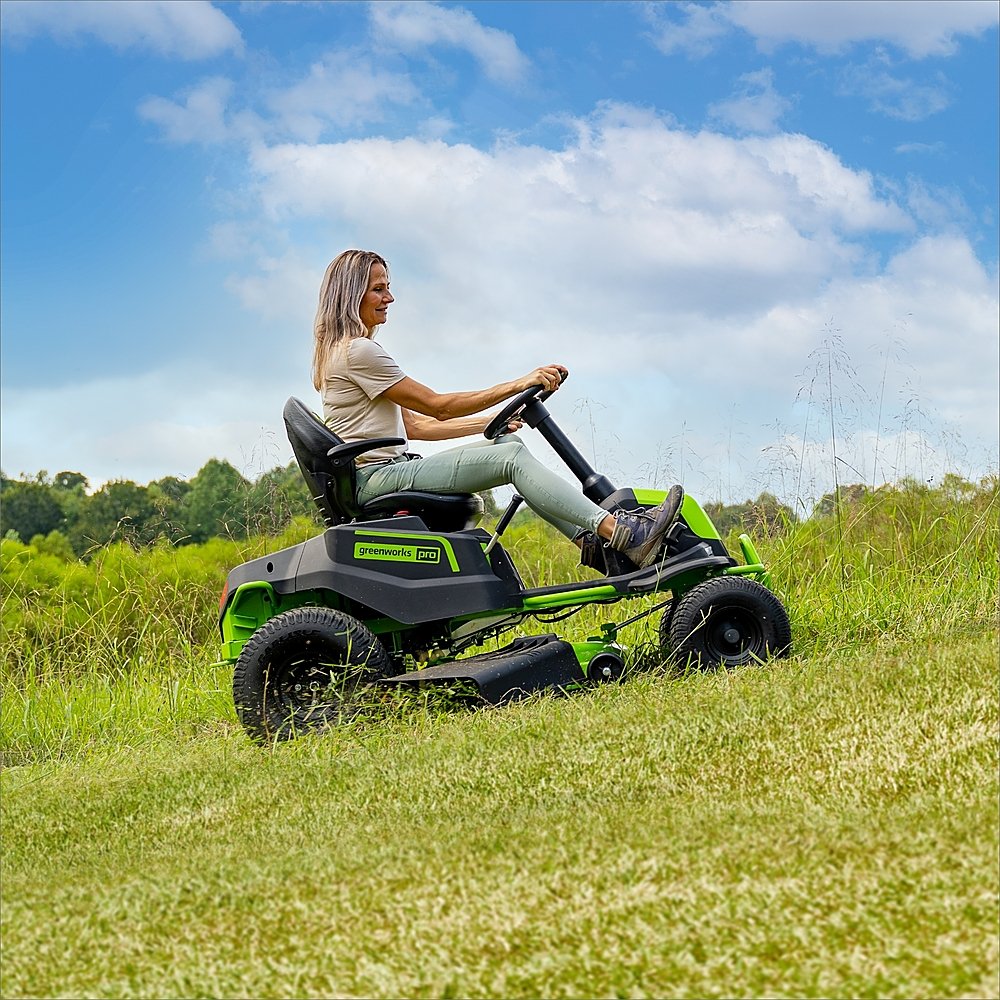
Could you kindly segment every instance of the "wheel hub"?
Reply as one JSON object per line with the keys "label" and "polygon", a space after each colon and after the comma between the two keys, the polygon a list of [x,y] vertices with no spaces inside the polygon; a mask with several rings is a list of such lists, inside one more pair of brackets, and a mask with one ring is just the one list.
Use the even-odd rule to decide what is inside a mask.
{"label": "wheel hub", "polygon": [[741,662],[752,656],[762,654],[763,637],[760,623],[751,611],[739,607],[728,607],[715,610],[706,623],[706,636],[707,644],[711,651],[721,662],[733,664]]}

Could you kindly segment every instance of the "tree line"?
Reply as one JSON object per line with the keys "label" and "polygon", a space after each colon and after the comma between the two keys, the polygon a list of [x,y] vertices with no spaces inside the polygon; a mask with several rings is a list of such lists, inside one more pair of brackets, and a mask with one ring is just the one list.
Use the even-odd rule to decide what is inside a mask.
{"label": "tree line", "polygon": [[[82,472],[62,471],[51,477],[46,471],[12,480],[0,471],[0,537],[14,538],[41,551],[67,559],[86,558],[112,542],[125,542],[138,549],[163,541],[176,546],[201,543],[217,537],[237,540],[257,535],[279,535],[296,517],[310,518],[319,528],[323,523],[295,462],[273,468],[252,482],[228,462],[211,458],[190,481],[170,476],[142,485],[129,480],[110,481],[91,493],[89,480]],[[800,520],[793,509],[765,491],[754,500],[731,504],[712,502],[703,504],[723,538],[733,531],[747,531],[756,536],[780,536]],[[856,483],[824,496],[814,507],[813,515],[828,516],[839,506],[854,507],[875,491]],[[956,501],[967,500],[978,488],[959,476],[947,474],[938,487]],[[929,485],[905,479],[896,488],[908,493],[928,491]],[[497,514],[497,506],[490,490],[484,496],[488,518]]]}
{"label": "tree line", "polygon": [[297,516],[305,516],[320,523],[318,513],[295,463],[272,469],[251,482],[226,460],[210,459],[190,481],[170,476],[142,485],[129,480],[110,481],[91,493],[89,480],[83,473],[65,470],[50,477],[46,471],[12,480],[0,471],[0,536],[13,537],[42,551],[68,558],[84,558],[109,543],[123,541],[140,548],[164,540],[174,545],[198,544],[216,536],[237,539],[259,534],[277,534]]}

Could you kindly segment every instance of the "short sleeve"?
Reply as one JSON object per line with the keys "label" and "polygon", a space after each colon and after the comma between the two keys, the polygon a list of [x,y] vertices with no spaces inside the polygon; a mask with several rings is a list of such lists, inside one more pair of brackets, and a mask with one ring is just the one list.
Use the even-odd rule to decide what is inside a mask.
{"label": "short sleeve", "polygon": [[382,346],[367,338],[356,338],[349,343],[348,354],[349,376],[369,398],[373,400],[386,390],[405,378],[405,374]]}

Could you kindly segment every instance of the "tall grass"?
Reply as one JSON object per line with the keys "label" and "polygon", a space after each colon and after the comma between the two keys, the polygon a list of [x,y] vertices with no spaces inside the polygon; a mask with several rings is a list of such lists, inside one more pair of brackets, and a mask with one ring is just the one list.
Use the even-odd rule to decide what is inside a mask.
{"label": "tall grass", "polygon": [[995,477],[959,496],[945,488],[932,489],[911,481],[900,487],[887,487],[836,505],[838,519],[813,518],[765,544],[776,586],[788,595],[798,651],[802,654],[903,640],[933,641],[949,635],[977,635],[997,628],[998,570],[998,525],[1000,521],[1000,485]]}

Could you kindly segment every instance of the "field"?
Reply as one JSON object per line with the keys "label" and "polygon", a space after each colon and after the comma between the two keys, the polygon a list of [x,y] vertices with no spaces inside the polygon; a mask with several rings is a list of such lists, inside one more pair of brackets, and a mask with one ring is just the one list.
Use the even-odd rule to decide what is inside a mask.
{"label": "field", "polygon": [[[226,567],[310,533],[298,524],[284,538],[140,552],[114,546],[88,565],[62,562],[14,542],[3,542],[2,845],[2,996],[660,996],[987,997],[1000,995],[998,943],[998,490],[995,480],[970,488],[882,490],[824,517],[757,540],[794,622],[794,658],[730,673],[679,675],[651,652],[656,619],[624,631],[637,665],[623,684],[567,698],[537,697],[503,710],[472,711],[424,696],[395,697],[370,717],[328,734],[262,750],[248,742],[235,724],[226,669],[215,668],[214,607]],[[509,542],[519,564],[537,584],[570,578],[572,552],[535,522],[525,522]],[[593,611],[558,625],[568,636],[591,631],[602,618]],[[622,618],[637,607],[601,609]]]}

